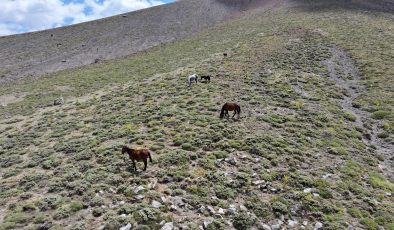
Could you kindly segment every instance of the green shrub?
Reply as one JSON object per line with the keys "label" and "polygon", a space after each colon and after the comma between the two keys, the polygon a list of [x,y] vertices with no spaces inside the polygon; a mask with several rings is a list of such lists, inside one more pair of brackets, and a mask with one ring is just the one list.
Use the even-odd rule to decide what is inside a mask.
{"label": "green shrub", "polygon": [[83,209],[83,204],[81,202],[77,201],[73,201],[70,203],[70,207],[73,212],[76,212],[82,209]]}
{"label": "green shrub", "polygon": [[357,208],[350,208],[348,209],[347,210],[347,211],[351,216],[355,218],[360,219],[363,217],[362,212]]}
{"label": "green shrub", "polygon": [[27,222],[29,218],[26,214],[20,212],[16,212],[14,213],[13,213],[5,217],[5,222],[24,223],[26,223]]}
{"label": "green shrub", "polygon": [[360,223],[366,227],[366,229],[370,230],[374,230],[378,229],[378,225],[373,219],[369,218],[365,218],[363,219],[362,219]]}
{"label": "green shrub", "polygon": [[217,159],[221,159],[225,158],[229,155],[228,152],[224,151],[216,151],[213,153],[216,158]]}
{"label": "green shrub", "polygon": [[280,202],[277,201],[272,204],[272,210],[277,214],[287,214],[288,210],[287,206],[284,203]]}
{"label": "green shrub", "polygon": [[380,138],[384,139],[389,137],[389,133],[385,132],[381,132],[383,133],[379,133],[378,136],[377,134],[378,138]]}
{"label": "green shrub", "polygon": [[350,112],[345,112],[344,117],[348,120],[354,122],[357,120],[357,117],[353,114]]}
{"label": "green shrub", "polygon": [[392,223],[387,224],[384,226],[386,230],[394,230],[394,222]]}
{"label": "green shrub", "polygon": [[385,189],[391,191],[393,190],[393,184],[388,181],[382,176],[378,173],[376,172],[372,172],[374,173],[370,173],[370,182],[372,186],[376,188],[380,188]]}
{"label": "green shrub", "polygon": [[215,192],[217,197],[221,199],[226,199],[233,198],[235,197],[235,193],[232,189],[232,188],[224,186],[215,186]]}
{"label": "green shrub", "polygon": [[254,222],[255,222],[255,218],[252,217],[248,214],[244,212],[241,212],[234,217],[233,222],[233,227],[234,225],[235,229],[240,230],[248,229],[253,226]]}
{"label": "green shrub", "polygon": [[214,220],[212,223],[208,224],[207,228],[205,229],[210,230],[225,230],[227,229],[226,225],[222,222],[217,220]]}
{"label": "green shrub", "polygon": [[383,119],[391,115],[391,112],[389,111],[377,111],[372,114],[372,118],[380,120],[381,119]]}
{"label": "green shrub", "polygon": [[0,223],[0,230],[5,230],[14,229],[16,227],[16,223],[12,222],[3,222],[5,223]]}

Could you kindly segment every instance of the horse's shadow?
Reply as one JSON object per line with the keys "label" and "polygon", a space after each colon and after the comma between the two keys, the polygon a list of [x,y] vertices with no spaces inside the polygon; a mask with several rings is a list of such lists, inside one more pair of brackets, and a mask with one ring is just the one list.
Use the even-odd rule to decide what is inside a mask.
{"label": "horse's shadow", "polygon": [[136,175],[140,175],[142,171],[137,169],[136,171],[132,165],[129,165],[127,166],[125,171],[131,174]]}

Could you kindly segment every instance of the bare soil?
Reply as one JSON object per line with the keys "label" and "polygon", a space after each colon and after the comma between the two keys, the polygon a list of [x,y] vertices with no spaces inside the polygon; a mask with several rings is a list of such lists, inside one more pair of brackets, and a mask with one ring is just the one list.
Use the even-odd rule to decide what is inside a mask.
{"label": "bare soil", "polygon": [[213,0],[204,0],[196,1],[184,0],[178,2],[111,17],[99,20],[51,30],[4,37],[0,37],[0,84],[20,79],[30,78],[67,69],[96,63],[104,60],[118,58],[148,49],[161,44],[171,42],[194,34],[225,20],[233,17],[242,10],[246,9],[249,3],[258,2],[273,2],[272,0],[254,1],[243,1],[231,3]]}
{"label": "bare soil", "polygon": [[0,84],[22,79],[28,79],[63,70],[96,63],[106,60],[118,58],[146,50],[153,47],[193,35],[209,27],[231,18],[241,16],[245,12],[252,9],[277,7],[283,4],[299,5],[308,9],[314,9],[328,6],[355,7],[366,9],[389,11],[394,10],[394,2],[386,0],[373,1],[369,0],[337,1],[314,1],[313,4],[305,0],[285,0],[281,1],[267,0],[201,0],[197,1],[187,0],[182,0],[171,4],[164,5],[94,21],[56,29],[10,36],[0,37]]}
{"label": "bare soil", "polygon": [[[384,156],[384,161],[379,166],[383,173],[389,178],[394,178],[394,158],[392,154],[394,153],[394,144],[378,137],[379,132],[380,133],[384,131],[381,127],[381,122],[371,119],[371,113],[360,109],[353,106],[353,101],[359,96],[360,92],[365,90],[363,86],[359,82],[361,79],[360,74],[351,58],[342,50],[337,47],[331,47],[332,57],[324,62],[329,71],[329,77],[336,82],[337,86],[346,92],[346,95],[342,98],[338,100],[343,110],[352,114],[357,118],[355,122],[356,125],[368,129],[368,137],[364,135],[363,140],[367,145],[375,147],[374,152],[377,154]],[[338,72],[343,73],[342,77]],[[371,127],[367,124],[372,124],[372,127]]]}

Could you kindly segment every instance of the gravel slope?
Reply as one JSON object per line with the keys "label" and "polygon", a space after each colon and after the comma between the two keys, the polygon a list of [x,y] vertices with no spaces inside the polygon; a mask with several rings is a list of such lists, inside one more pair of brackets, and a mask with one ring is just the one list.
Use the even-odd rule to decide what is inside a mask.
{"label": "gravel slope", "polygon": [[[128,55],[165,43],[189,36],[206,28],[231,17],[246,7],[250,1],[227,2],[212,0],[202,0],[196,1],[184,0],[178,2],[120,15],[99,20],[62,28],[6,37],[0,37],[0,84],[23,78],[29,78],[65,69],[91,64],[104,59],[111,59]],[[262,2],[272,2],[268,0]]]}
{"label": "gravel slope", "polygon": [[90,64],[104,60],[122,57],[151,48],[160,44],[166,43],[192,35],[227,19],[242,15],[245,11],[258,7],[264,7],[268,8],[279,5],[284,2],[288,2],[308,8],[315,9],[319,7],[338,5],[342,7],[353,6],[377,10],[390,11],[394,10],[394,2],[390,0],[380,0],[376,1],[366,0],[350,0],[346,1],[326,0],[311,1],[307,0],[283,0],[279,1],[269,0],[201,0],[197,1],[187,0],[181,0],[174,3],[151,8],[67,27],[31,33],[4,37],[0,37],[0,84],[22,79],[31,78],[58,71]]}

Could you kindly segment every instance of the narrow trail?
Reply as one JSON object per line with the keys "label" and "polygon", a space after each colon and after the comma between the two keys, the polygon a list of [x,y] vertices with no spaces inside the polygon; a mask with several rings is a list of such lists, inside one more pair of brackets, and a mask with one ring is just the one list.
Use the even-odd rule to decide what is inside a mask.
{"label": "narrow trail", "polygon": [[[336,82],[337,87],[341,88],[345,93],[344,97],[338,100],[339,103],[344,111],[349,112],[356,116],[355,124],[360,127],[363,127],[369,130],[369,135],[363,135],[363,142],[368,146],[375,146],[371,150],[380,155],[384,155],[384,161],[379,164],[380,169],[387,178],[394,178],[394,145],[378,137],[378,134],[382,132],[381,126],[381,122],[371,119],[371,113],[355,107],[353,105],[354,101],[365,88],[359,84],[360,74],[353,62],[351,58],[346,55],[346,53],[336,46],[329,48],[332,54],[331,58],[323,62],[328,68],[330,80],[331,79]],[[372,127],[368,127],[368,124],[372,124]]]}

